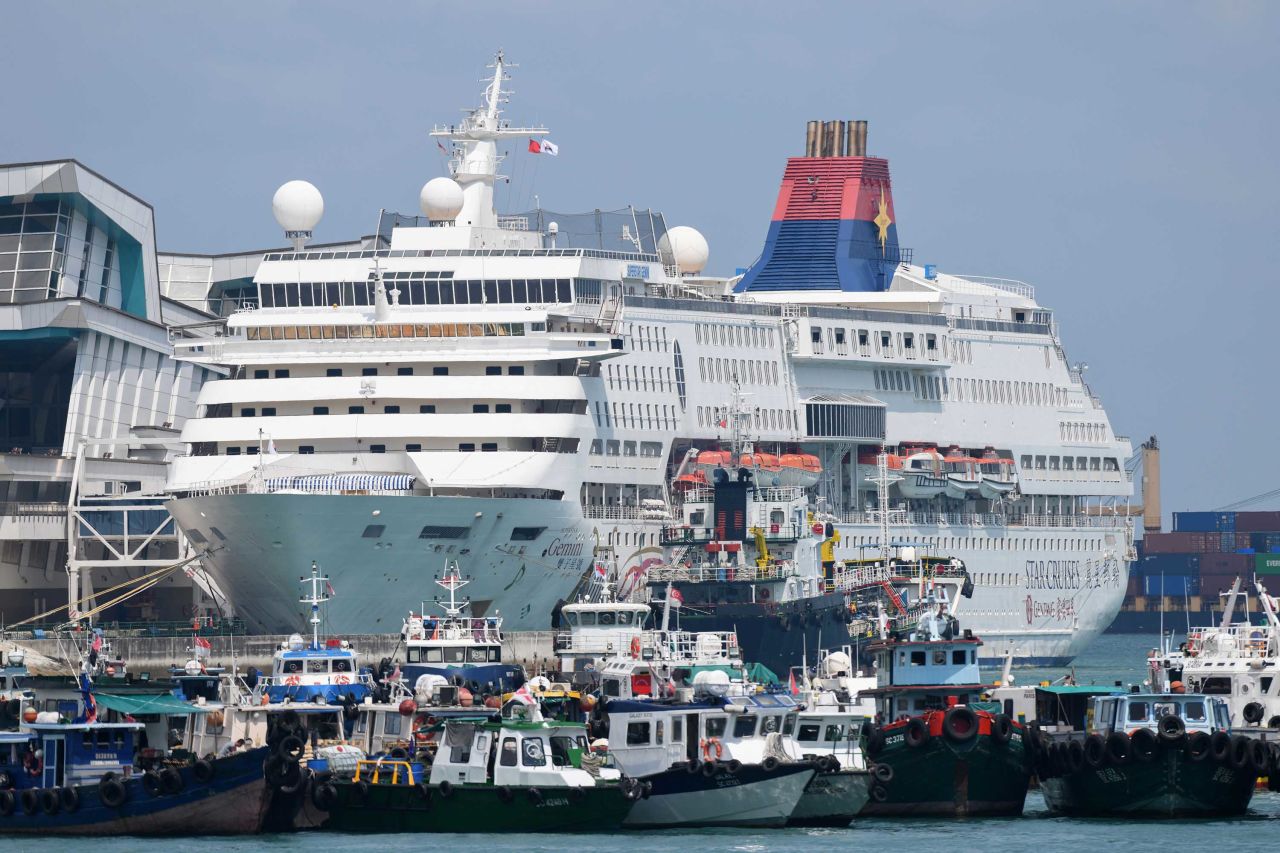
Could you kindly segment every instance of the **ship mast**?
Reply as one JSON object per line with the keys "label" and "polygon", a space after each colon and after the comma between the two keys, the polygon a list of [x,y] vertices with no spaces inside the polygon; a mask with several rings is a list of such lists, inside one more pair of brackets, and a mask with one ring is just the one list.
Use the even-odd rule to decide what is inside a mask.
{"label": "ship mast", "polygon": [[313,560],[310,578],[300,578],[300,583],[310,586],[310,594],[301,597],[300,602],[311,606],[311,617],[310,622],[313,630],[312,645],[313,650],[319,648],[320,605],[326,603],[332,596],[329,591],[333,588],[329,585],[328,578],[320,575],[317,563]]}

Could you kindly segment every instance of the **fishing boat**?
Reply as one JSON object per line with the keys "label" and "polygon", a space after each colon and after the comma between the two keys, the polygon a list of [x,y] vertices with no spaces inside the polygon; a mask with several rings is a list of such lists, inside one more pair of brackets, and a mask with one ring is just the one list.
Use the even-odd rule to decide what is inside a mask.
{"label": "fishing boat", "polygon": [[637,780],[625,778],[589,749],[583,724],[544,719],[527,690],[497,715],[476,715],[439,722],[434,730],[440,745],[430,766],[407,759],[359,760],[353,776],[336,775],[316,788],[314,802],[328,813],[323,828],[349,832],[475,832],[546,832],[605,831],[620,828],[633,805],[644,795],[644,785]]}
{"label": "fishing boat", "polygon": [[1280,752],[1274,744],[1231,731],[1228,703],[1222,697],[1184,693],[1138,693],[1123,695],[1088,697],[1088,712],[1064,723],[1069,732],[1049,735],[1044,757],[1037,765],[1046,804],[1055,813],[1069,815],[1166,817],[1239,815],[1247,810],[1259,776],[1276,772]]}
{"label": "fishing boat", "polygon": [[402,675],[410,685],[423,675],[440,676],[448,682],[466,686],[475,694],[496,694],[515,689],[525,682],[525,673],[519,665],[502,663],[501,616],[473,617],[464,615],[471,602],[459,599],[457,593],[471,581],[461,577],[456,562],[450,561],[443,578],[437,576],[434,582],[448,593],[447,602],[436,598],[434,604],[443,610],[442,615],[429,615],[425,601],[418,612],[410,612],[403,625],[400,637],[406,649]]}
{"label": "fishing boat", "polygon": [[876,699],[879,724],[869,732],[866,748],[876,782],[863,815],[1007,816],[1021,814],[1029,783],[1032,758],[1024,725],[998,710],[998,704],[981,702],[982,694],[992,686],[981,683],[978,662],[980,640],[967,631],[961,633],[958,623],[941,602],[931,599],[931,607],[907,636],[891,635],[870,647],[877,660],[877,687],[866,693]]}

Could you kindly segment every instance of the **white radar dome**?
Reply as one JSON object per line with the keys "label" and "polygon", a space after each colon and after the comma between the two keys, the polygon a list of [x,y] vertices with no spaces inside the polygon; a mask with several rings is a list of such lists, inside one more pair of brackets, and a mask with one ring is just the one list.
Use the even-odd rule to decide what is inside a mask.
{"label": "white radar dome", "polygon": [[311,231],[320,220],[324,211],[324,200],[317,188],[309,182],[301,180],[293,180],[282,185],[275,193],[272,200],[272,208],[274,216],[279,225],[287,232],[300,231]]}
{"label": "white radar dome", "polygon": [[677,226],[668,230],[658,242],[658,249],[666,262],[675,264],[679,272],[695,274],[702,271],[709,257],[709,246],[703,235],[694,228],[687,226]]}
{"label": "white radar dome", "polygon": [[447,177],[438,177],[430,180],[423,187],[420,193],[420,206],[423,213],[432,221],[450,221],[456,219],[463,206],[463,190],[457,182]]}

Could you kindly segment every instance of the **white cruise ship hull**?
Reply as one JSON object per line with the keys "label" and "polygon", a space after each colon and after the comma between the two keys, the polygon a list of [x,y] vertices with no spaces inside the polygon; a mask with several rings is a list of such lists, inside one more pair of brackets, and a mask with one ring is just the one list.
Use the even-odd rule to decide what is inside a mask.
{"label": "white cruise ship hull", "polygon": [[[167,504],[184,531],[197,531],[213,550],[202,560],[252,632],[287,633],[301,629],[306,618],[297,595],[297,580],[315,560],[332,582],[335,594],[325,610],[326,630],[335,634],[399,632],[405,614],[434,596],[433,577],[443,571],[447,560],[456,560],[461,573],[473,582],[468,586],[472,616],[501,615],[505,631],[548,629],[555,604],[570,595],[591,561],[593,544],[578,505],[566,501],[438,496],[330,495],[277,493],[209,495],[176,499]],[[425,526],[467,529],[466,537],[424,539],[419,536]],[[516,527],[545,529],[533,541],[512,541]]]}

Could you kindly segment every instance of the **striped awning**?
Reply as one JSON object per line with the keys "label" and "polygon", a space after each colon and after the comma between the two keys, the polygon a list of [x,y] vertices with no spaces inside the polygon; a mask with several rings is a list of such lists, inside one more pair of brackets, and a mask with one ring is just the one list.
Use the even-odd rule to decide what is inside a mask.
{"label": "striped awning", "polygon": [[318,492],[355,491],[382,491],[411,490],[417,477],[406,474],[326,474],[324,475],[305,475],[289,477],[267,478],[265,482],[268,491],[295,491]]}

